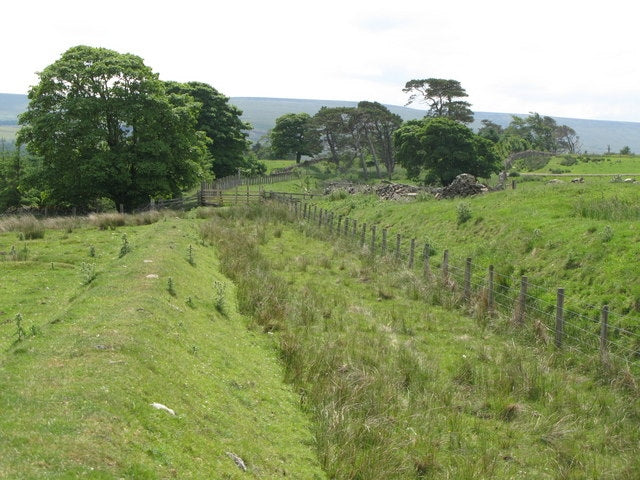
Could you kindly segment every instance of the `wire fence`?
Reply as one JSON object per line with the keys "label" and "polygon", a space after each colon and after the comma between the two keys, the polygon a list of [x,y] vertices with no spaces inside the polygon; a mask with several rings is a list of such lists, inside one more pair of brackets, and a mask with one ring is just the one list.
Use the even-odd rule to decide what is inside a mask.
{"label": "wire fence", "polygon": [[580,307],[576,308],[565,302],[565,292],[563,288],[554,289],[533,283],[525,276],[518,277],[497,272],[492,265],[478,265],[470,258],[452,258],[446,248],[441,255],[435,256],[433,247],[428,241],[419,243],[415,236],[395,232],[377,225],[368,225],[352,217],[339,215],[297,198],[275,195],[272,199],[287,203],[296,216],[336,237],[342,237],[358,248],[365,249],[373,257],[391,257],[406,268],[421,273],[433,281],[438,281],[441,285],[460,297],[461,301],[468,310],[481,311],[485,316],[507,318],[515,326],[532,327],[538,338],[561,349],[580,351],[587,354],[599,353],[603,360],[617,359],[629,364],[637,365],[640,358],[640,320],[631,316],[619,314],[610,310],[608,305]]}

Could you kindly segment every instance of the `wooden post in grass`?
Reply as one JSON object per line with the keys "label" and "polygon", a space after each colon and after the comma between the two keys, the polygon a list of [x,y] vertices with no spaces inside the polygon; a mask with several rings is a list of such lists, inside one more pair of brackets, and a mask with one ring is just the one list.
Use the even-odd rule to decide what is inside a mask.
{"label": "wooden post in grass", "polygon": [[449,257],[449,252],[448,250],[444,250],[443,254],[442,273],[442,280],[445,285],[448,281],[449,272],[448,274]]}
{"label": "wooden post in grass", "polygon": [[464,299],[465,303],[469,304],[471,297],[471,279],[472,259],[471,257],[467,257],[465,265],[464,288]]}
{"label": "wooden post in grass", "polygon": [[353,234],[354,240],[357,236],[357,220],[355,219],[354,218],[352,222],[353,228]]}
{"label": "wooden post in grass", "polygon": [[413,269],[414,262],[415,246],[415,238],[412,238],[410,244],[410,249],[408,265],[409,270]]}
{"label": "wooden post in grass", "polygon": [[371,255],[374,256],[375,256],[376,239],[376,225],[373,225],[371,228]]}
{"label": "wooden post in grass", "polygon": [[313,212],[312,220],[313,220],[314,222],[317,217],[317,205],[314,205]]}
{"label": "wooden post in grass", "polygon": [[366,240],[366,236],[367,224],[365,223],[363,223],[361,234],[361,240],[360,242],[362,248],[365,244]]}
{"label": "wooden post in grass", "polygon": [[349,217],[345,217],[344,226],[344,236],[346,237],[348,236],[349,228]]}
{"label": "wooden post in grass", "polygon": [[381,254],[383,257],[386,256],[387,250],[387,230],[385,227],[382,231],[382,247]]}
{"label": "wooden post in grass", "polygon": [[557,348],[561,348],[563,343],[564,323],[564,288],[558,288],[557,293],[556,317],[555,330],[555,344]]}
{"label": "wooden post in grass", "polygon": [[427,279],[430,278],[431,274],[430,269],[430,247],[428,243],[425,243],[424,248],[423,254],[424,266],[424,274]]}
{"label": "wooden post in grass", "polygon": [[522,276],[521,279],[520,294],[519,292],[518,302],[514,318],[515,323],[519,325],[523,325],[525,321],[526,305],[526,297],[527,293],[528,279],[526,276]]}
{"label": "wooden post in grass", "polygon": [[400,258],[400,252],[401,236],[402,235],[398,234],[396,236],[396,245],[395,254],[396,260],[399,260]]}
{"label": "wooden post in grass", "polygon": [[494,266],[490,264],[489,269],[488,291],[487,294],[487,306],[489,314],[493,316],[494,308]]}
{"label": "wooden post in grass", "polygon": [[341,235],[342,223],[343,215],[339,215],[338,218],[336,232],[337,232],[337,236],[339,236]]}
{"label": "wooden post in grass", "polygon": [[604,304],[602,311],[601,321],[600,338],[600,350],[601,358],[606,359],[608,352],[608,326],[609,306]]}
{"label": "wooden post in grass", "polygon": [[250,202],[250,189],[249,182],[247,182],[246,187],[247,204],[251,203]]}

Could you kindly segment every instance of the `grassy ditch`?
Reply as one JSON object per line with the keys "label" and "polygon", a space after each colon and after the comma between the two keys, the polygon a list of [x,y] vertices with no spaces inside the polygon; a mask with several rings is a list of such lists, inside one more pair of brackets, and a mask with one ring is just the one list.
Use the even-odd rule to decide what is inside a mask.
{"label": "grassy ditch", "polygon": [[196,478],[326,478],[317,462],[309,419],[300,411],[298,396],[282,383],[283,372],[270,338],[246,328],[246,320],[237,313],[234,286],[219,271],[216,250],[202,243],[196,226],[202,220],[161,216],[146,226],[141,218],[126,217],[122,227],[118,218],[101,224],[97,219],[45,226],[43,235],[29,240],[21,236],[18,218],[0,234],[0,252],[27,251],[22,259],[5,254],[0,262],[0,405],[0,477],[25,479],[58,478],[133,478],[137,479]]}
{"label": "grassy ditch", "polygon": [[323,238],[316,228],[292,218],[286,209],[253,207],[223,211],[201,229],[205,239],[214,242],[221,253],[222,269],[237,284],[240,309],[253,319],[255,329],[277,337],[289,380],[299,392],[301,401],[314,418],[319,459],[331,479],[453,478],[460,479],[495,478],[565,479],[600,478],[638,478],[640,471],[638,456],[640,406],[634,381],[618,384],[604,372],[599,378],[586,375],[567,355],[553,351],[531,331],[514,330],[506,323],[480,315],[476,320],[450,309],[459,303],[455,295],[390,261],[373,262],[366,248],[356,253],[339,240]]}

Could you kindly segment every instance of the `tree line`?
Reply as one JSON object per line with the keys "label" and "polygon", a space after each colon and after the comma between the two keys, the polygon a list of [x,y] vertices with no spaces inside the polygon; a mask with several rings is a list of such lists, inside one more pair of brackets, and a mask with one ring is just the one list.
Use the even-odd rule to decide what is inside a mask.
{"label": "tree line", "polygon": [[579,139],[573,129],[565,125],[557,125],[553,118],[533,113],[526,117],[512,116],[512,122],[505,128],[488,120],[483,120],[481,129],[475,134],[467,125],[475,118],[466,99],[467,93],[458,80],[429,78],[409,80],[402,90],[410,95],[407,104],[426,103],[427,110],[423,119],[404,122],[380,103],[364,101],[358,103],[356,107],[323,107],[313,116],[303,113],[289,113],[279,117],[267,137],[254,147],[263,155],[276,157],[293,156],[298,163],[303,156],[324,155],[339,167],[348,168],[357,160],[365,178],[371,175],[368,165],[375,169],[375,175],[380,178],[382,167],[389,178],[393,175],[396,164],[403,166],[410,177],[428,183],[448,184],[460,173],[469,173],[484,178],[499,171],[505,158],[512,153],[533,149],[552,152],[576,152],[580,149]]}
{"label": "tree line", "polygon": [[80,209],[96,209],[102,201],[121,206],[128,210],[149,202],[150,198],[176,198],[200,181],[216,176],[225,176],[241,172],[262,173],[265,168],[249,151],[248,132],[251,126],[241,121],[241,111],[229,103],[227,98],[210,85],[199,82],[181,83],[161,80],[138,56],[95,47],[77,46],[66,51],[59,59],[39,73],[39,83],[30,89],[28,109],[19,118],[20,129],[17,136],[17,149],[1,151],[0,210],[24,204],[39,206],[73,206]]}
{"label": "tree line", "polygon": [[20,116],[16,149],[0,148],[0,212],[19,205],[73,207],[92,211],[108,205],[122,205],[128,210],[147,203],[150,198],[176,198],[202,180],[237,174],[254,175],[264,173],[265,167],[256,156],[294,157],[299,163],[304,156],[322,156],[344,171],[357,164],[365,177],[392,177],[397,163],[406,169],[409,176],[427,183],[447,184],[462,172],[485,178],[500,170],[502,161],[511,153],[530,149],[577,152],[580,141],[571,127],[557,125],[552,118],[533,113],[525,118],[514,116],[506,128],[484,119],[477,134],[466,126],[474,120],[465,90],[457,80],[432,78],[409,80],[402,90],[409,95],[407,104],[424,103],[427,108],[424,119],[405,122],[379,102],[361,101],[354,107],[323,107],[313,116],[303,113],[290,113],[277,118],[267,138],[250,148],[247,131],[252,127],[241,120],[241,111],[212,86],[204,83],[163,81],[137,56],[94,47],[78,46],[71,48],[39,74],[39,83],[30,89],[28,110]]}

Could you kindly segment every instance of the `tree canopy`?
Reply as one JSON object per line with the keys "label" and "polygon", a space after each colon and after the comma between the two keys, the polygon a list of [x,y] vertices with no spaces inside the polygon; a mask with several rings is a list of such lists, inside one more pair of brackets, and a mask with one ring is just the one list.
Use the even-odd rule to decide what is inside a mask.
{"label": "tree canopy", "polygon": [[445,118],[432,118],[421,120],[414,120],[407,122],[394,133],[393,137],[398,163],[405,167],[409,176],[415,178],[419,178],[421,174],[425,173],[424,182],[438,181],[444,185],[450,184],[456,176],[462,173],[467,173],[480,177],[487,177],[491,174],[499,171],[500,160],[491,141],[473,133],[469,128],[451,119]]}
{"label": "tree canopy", "polygon": [[169,93],[190,95],[196,102],[201,104],[197,117],[196,126],[197,130],[203,131],[210,140],[208,148],[213,161],[211,169],[217,178],[238,174],[238,170],[252,169],[251,160],[247,154],[249,147],[247,131],[252,127],[241,120],[242,111],[235,106],[229,103],[229,98],[222,94],[213,87],[205,83],[197,82],[178,83],[174,82],[166,82],[166,88]]}
{"label": "tree canopy", "polygon": [[21,126],[17,141],[27,145],[28,150],[42,158],[42,179],[50,202],[88,208],[99,198],[106,197],[129,208],[145,203],[152,197],[177,196],[185,189],[194,185],[203,175],[209,162],[206,135],[195,128],[200,105],[188,95],[168,93],[156,74],[137,56],[94,47],[77,46],[71,48],[39,74],[39,83],[30,89],[28,110],[18,118]]}
{"label": "tree canopy", "polygon": [[452,119],[466,124],[473,122],[473,113],[468,102],[460,99],[468,96],[465,90],[457,80],[447,79],[430,78],[426,79],[415,79],[408,81],[402,91],[410,94],[407,105],[416,102],[427,103],[428,110],[425,116],[435,118],[442,117]]}
{"label": "tree canopy", "polygon": [[285,156],[292,153],[299,164],[303,155],[312,156],[322,151],[322,145],[320,139],[320,134],[312,127],[310,114],[304,113],[288,113],[277,118],[275,125],[270,134],[271,145],[276,155]]}

